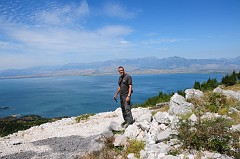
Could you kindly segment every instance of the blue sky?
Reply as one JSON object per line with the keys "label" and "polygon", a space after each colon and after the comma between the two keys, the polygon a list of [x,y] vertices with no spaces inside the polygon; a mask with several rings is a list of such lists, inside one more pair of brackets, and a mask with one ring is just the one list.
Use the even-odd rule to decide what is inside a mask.
{"label": "blue sky", "polygon": [[70,63],[80,63],[110,60],[108,59],[136,58],[152,56],[162,58],[173,56],[178,56],[191,59],[216,58],[232,58],[240,56],[240,0],[117,0],[40,0],[0,0],[0,69],[21,68],[29,67],[39,65],[54,65]]}

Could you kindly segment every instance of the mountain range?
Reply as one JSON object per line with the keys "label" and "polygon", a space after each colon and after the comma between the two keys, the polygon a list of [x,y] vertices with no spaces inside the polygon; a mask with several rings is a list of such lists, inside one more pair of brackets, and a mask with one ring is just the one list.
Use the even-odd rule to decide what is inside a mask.
{"label": "mountain range", "polygon": [[136,74],[162,73],[198,73],[221,72],[225,72],[223,73],[234,71],[232,70],[239,71],[240,69],[240,56],[235,58],[208,59],[188,59],[180,57],[175,56],[173,57],[164,58],[160,59],[155,57],[149,57],[130,59],[118,59],[98,62],[84,63],[71,63],[63,65],[47,66],[39,66],[22,69],[12,69],[4,70],[0,71],[0,79],[9,78],[16,78],[39,77],[56,76],[79,75],[96,75],[113,74],[117,74],[117,69],[119,65],[123,66],[129,72]]}

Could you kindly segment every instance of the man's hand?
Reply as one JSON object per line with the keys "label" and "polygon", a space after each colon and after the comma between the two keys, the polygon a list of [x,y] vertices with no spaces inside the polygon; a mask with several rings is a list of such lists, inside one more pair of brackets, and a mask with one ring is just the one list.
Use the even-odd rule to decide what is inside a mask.
{"label": "man's hand", "polygon": [[126,98],[126,102],[129,102],[130,101],[130,97],[128,95]]}
{"label": "man's hand", "polygon": [[113,98],[117,103],[117,97],[116,94]]}

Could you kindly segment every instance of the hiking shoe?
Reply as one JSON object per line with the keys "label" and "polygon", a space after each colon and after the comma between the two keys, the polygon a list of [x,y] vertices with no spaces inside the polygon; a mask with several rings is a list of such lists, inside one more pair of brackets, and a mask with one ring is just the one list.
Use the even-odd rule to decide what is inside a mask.
{"label": "hiking shoe", "polygon": [[125,129],[131,124],[127,123],[122,127]]}
{"label": "hiking shoe", "polygon": [[124,126],[124,125],[128,122],[124,121],[121,125],[123,128]]}

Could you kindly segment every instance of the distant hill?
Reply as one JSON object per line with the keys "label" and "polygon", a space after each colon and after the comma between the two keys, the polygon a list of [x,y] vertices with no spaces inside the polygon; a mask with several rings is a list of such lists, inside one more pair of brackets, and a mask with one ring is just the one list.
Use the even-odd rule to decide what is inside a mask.
{"label": "distant hill", "polygon": [[84,63],[72,63],[64,65],[50,66],[40,66],[23,69],[12,69],[0,71],[0,78],[13,78],[36,77],[57,76],[74,75],[92,75],[113,74],[117,74],[117,67],[121,65],[125,67],[127,71],[133,73],[137,74],[160,73],[197,73],[220,72],[230,72],[234,70],[240,70],[240,56],[236,58],[207,59],[188,59],[180,57],[174,56],[175,57],[163,58],[161,59],[153,57],[138,58],[132,59],[120,59],[104,61],[100,62]]}

